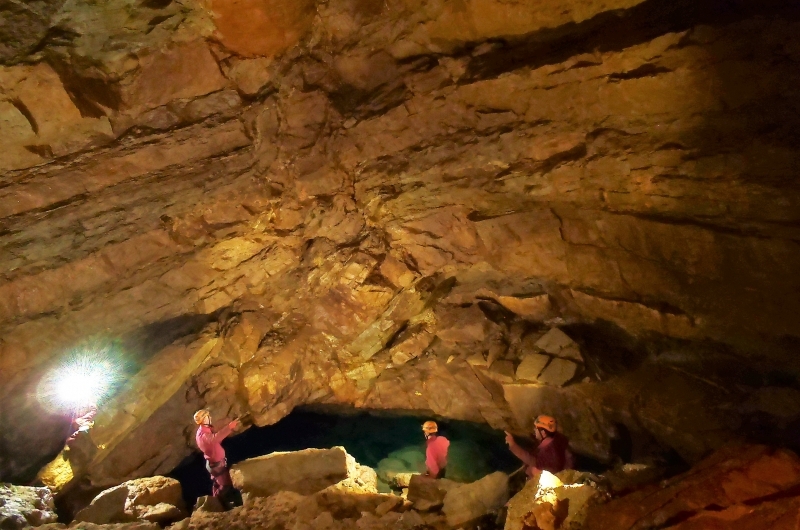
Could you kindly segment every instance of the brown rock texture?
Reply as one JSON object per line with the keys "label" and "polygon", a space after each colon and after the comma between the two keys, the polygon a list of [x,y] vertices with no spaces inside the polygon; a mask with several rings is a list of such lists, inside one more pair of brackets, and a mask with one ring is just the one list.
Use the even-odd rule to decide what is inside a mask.
{"label": "brown rock texture", "polygon": [[783,451],[774,451],[762,446],[724,448],[699,464],[689,472],[670,479],[663,484],[644,489],[602,505],[590,507],[586,523],[587,530],[613,529],[618,530],[640,528],[701,529],[724,528],[732,529],[763,528],[787,529],[795,528],[800,514],[800,461],[795,454]]}
{"label": "brown rock texture", "polygon": [[[798,424],[796,344],[800,335],[797,157],[800,13],[788,3],[638,0],[515,2],[476,0],[454,2],[339,0],[141,1],[0,3],[12,22],[0,26],[0,421],[0,474],[3,480],[29,480],[60,451],[70,418],[47,402],[46,376],[83,351],[105,350],[123,375],[97,416],[88,453],[62,456],[43,473],[57,490],[82,478],[96,488],[169,471],[193,449],[191,412],[208,405],[216,417],[246,415],[257,425],[274,423],[302,404],[424,412],[520,431],[540,412],[555,414],[577,450],[601,460],[614,460],[621,439],[636,452],[673,451],[692,463],[732,438],[768,436],[772,442],[787,441]],[[569,342],[541,340],[558,327]]]}

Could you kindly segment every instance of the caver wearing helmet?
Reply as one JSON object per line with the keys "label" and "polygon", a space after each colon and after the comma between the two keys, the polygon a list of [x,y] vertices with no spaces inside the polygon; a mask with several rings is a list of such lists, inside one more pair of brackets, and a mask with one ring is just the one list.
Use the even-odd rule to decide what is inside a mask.
{"label": "caver wearing helmet", "polygon": [[[550,416],[544,415],[540,415],[535,419],[534,423],[534,427],[538,430],[543,430],[547,433],[552,434],[557,432],[557,424],[556,419]],[[548,435],[542,434],[543,437]]]}
{"label": "caver wearing helmet", "polygon": [[448,452],[450,441],[446,438],[438,434],[438,425],[433,421],[430,420],[423,423],[422,430],[426,440],[426,461],[427,475],[433,478],[445,478]]}
{"label": "caver wearing helmet", "polygon": [[195,413],[193,417],[196,424],[199,425],[210,424],[210,420],[211,416],[209,409],[200,409]]}
{"label": "caver wearing helmet", "polygon": [[226,509],[242,504],[241,495],[233,486],[224,450],[220,444],[237,426],[239,422],[235,419],[218,431],[214,430],[211,424],[211,412],[207,409],[201,409],[194,414],[193,418],[198,427],[196,434],[196,442],[199,449],[203,452],[206,463],[206,468],[210,475],[213,482],[212,495],[218,498]]}
{"label": "caver wearing helmet", "polygon": [[529,478],[542,469],[554,473],[574,467],[574,458],[569,449],[569,440],[557,430],[557,422],[554,417],[546,415],[539,415],[534,421],[535,435],[538,445],[534,451],[528,451],[517,444],[514,438],[510,433],[506,432],[506,442],[513,453],[526,464]]}
{"label": "caver wearing helmet", "polygon": [[425,421],[422,426],[422,430],[426,438],[431,434],[438,433],[438,426],[436,422],[432,421]]}

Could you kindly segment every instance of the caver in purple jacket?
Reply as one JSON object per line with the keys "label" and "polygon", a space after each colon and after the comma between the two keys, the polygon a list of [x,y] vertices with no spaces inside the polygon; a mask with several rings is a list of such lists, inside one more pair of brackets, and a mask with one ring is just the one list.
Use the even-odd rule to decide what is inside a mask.
{"label": "caver in purple jacket", "polygon": [[569,443],[567,438],[561,432],[556,432],[544,439],[534,451],[530,452],[524,449],[513,440],[509,445],[510,450],[527,466],[526,471],[529,477],[533,476],[537,470],[545,470],[555,474],[565,469],[573,469],[574,465],[574,458],[569,448]]}

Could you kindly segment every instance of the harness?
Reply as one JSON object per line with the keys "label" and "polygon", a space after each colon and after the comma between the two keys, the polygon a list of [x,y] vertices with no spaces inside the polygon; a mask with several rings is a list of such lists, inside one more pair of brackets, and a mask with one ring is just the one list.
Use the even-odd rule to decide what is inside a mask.
{"label": "harness", "polygon": [[206,468],[209,473],[213,476],[217,476],[223,474],[227,467],[227,458],[223,458],[221,461],[213,463],[207,460],[206,463]]}

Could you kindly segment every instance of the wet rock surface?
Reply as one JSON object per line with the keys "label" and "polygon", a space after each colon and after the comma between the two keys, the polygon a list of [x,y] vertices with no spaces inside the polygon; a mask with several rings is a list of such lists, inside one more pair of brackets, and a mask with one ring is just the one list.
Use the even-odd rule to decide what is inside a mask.
{"label": "wet rock surface", "polygon": [[192,450],[191,412],[206,405],[218,416],[248,416],[257,425],[272,424],[302,404],[419,411],[525,433],[538,412],[555,414],[578,452],[608,463],[620,457],[620,444],[636,455],[675,455],[690,463],[739,436],[791,444],[800,418],[796,362],[798,277],[797,105],[798,13],[793,4],[635,1],[514,3],[490,0],[451,3],[258,0],[200,3],[110,0],[106,2],[0,2],[0,246],[0,409],[3,415],[0,474],[4,480],[29,481],[62,448],[69,420],[38,384],[73,353],[106,345],[126,371],[115,396],[102,404],[83,457],[64,455],[40,477],[57,492],[82,481],[99,488],[170,471]]}

